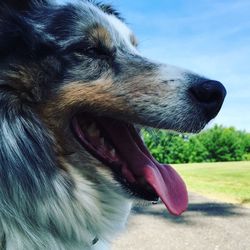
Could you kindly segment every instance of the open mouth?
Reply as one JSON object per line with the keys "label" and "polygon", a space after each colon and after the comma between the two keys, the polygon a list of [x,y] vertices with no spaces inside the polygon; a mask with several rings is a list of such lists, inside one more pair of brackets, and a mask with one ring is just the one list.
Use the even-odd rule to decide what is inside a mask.
{"label": "open mouth", "polygon": [[188,202],[187,190],[184,182],[175,170],[169,165],[158,163],[150,153],[141,138],[139,134],[133,125],[124,122],[109,118],[101,117],[93,117],[89,115],[84,114],[73,117],[72,126],[74,133],[84,148],[96,158],[112,169],[119,181],[133,192],[143,198],[149,200],[156,200],[159,196],[171,214],[175,215],[179,215],[186,210]]}

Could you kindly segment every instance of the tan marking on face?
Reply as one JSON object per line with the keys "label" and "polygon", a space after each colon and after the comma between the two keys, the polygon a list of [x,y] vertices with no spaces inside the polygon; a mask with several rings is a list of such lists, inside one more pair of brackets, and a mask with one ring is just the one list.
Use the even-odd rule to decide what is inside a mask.
{"label": "tan marking on face", "polygon": [[107,110],[111,112],[116,110],[125,112],[126,108],[126,102],[123,98],[119,98],[118,94],[114,88],[113,83],[111,79],[100,79],[89,83],[73,82],[66,85],[59,90],[57,96],[52,100],[45,104],[45,106],[42,106],[42,110],[51,115],[53,114],[66,113],[73,115],[70,113],[76,109],[90,110],[97,111]]}
{"label": "tan marking on face", "polygon": [[108,49],[112,49],[113,47],[112,39],[110,34],[107,29],[99,25],[95,25],[88,30],[87,35],[89,41],[92,46],[96,47],[103,46]]}
{"label": "tan marking on face", "polygon": [[[160,96],[165,97],[166,95],[167,86],[163,84],[156,85],[154,77],[149,73],[142,76],[136,76],[121,83],[114,83],[111,78],[104,78],[89,82],[73,82],[66,85],[59,90],[55,97],[39,107],[43,117],[54,122],[55,126],[61,126],[58,124],[68,123],[74,114],[80,111],[103,115],[116,115],[128,117],[136,117],[136,106],[141,107],[145,105],[145,99],[149,99],[159,101]],[[171,89],[169,88],[169,92],[171,93]]]}

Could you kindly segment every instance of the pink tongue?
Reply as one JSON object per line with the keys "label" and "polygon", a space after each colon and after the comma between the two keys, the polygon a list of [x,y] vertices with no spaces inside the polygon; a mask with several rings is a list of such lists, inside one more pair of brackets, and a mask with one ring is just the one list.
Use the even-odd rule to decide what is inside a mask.
{"label": "pink tongue", "polygon": [[171,166],[158,163],[149,152],[138,134],[132,126],[129,130],[126,124],[107,119],[102,119],[100,122],[111,138],[116,148],[124,159],[126,159],[129,169],[133,174],[135,176],[136,180],[145,179],[149,185],[153,188],[171,213],[174,215],[179,215],[187,209],[188,201],[188,197],[186,187],[184,182],[175,170]]}
{"label": "pink tongue", "polygon": [[171,214],[175,215],[179,215],[187,209],[188,201],[187,191],[185,184],[181,178],[175,170],[169,165],[164,165],[158,164],[154,166],[152,165],[146,165],[143,169],[143,171],[145,178],[148,182],[154,189],[168,209]]}

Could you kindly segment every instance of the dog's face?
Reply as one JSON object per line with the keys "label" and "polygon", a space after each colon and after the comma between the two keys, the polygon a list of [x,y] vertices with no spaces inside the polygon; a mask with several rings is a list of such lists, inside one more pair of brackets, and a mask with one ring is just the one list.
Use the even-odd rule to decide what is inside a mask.
{"label": "dog's face", "polygon": [[53,142],[53,150],[57,159],[57,167],[69,174],[72,168],[76,168],[97,186],[101,180],[125,195],[132,193],[144,198],[153,200],[160,196],[171,212],[179,215],[186,207],[187,200],[185,185],[175,171],[170,166],[158,164],[149,153],[139,136],[136,125],[140,125],[189,132],[199,132],[219,111],[226,93],[224,87],[218,82],[209,80],[188,71],[172,66],[154,62],[142,56],[137,49],[137,38],[116,11],[109,6],[82,1],[60,5],[44,2],[35,6],[31,1],[6,1],[11,12],[6,12],[6,7],[2,7],[0,53],[2,57],[1,65],[2,69],[0,86],[2,95],[11,95],[12,105],[27,107],[36,115],[48,132]]}

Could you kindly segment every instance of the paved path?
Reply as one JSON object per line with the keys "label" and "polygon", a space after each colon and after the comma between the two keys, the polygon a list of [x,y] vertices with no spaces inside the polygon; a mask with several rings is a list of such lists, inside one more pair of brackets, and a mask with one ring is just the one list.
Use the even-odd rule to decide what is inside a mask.
{"label": "paved path", "polygon": [[130,219],[128,229],[121,237],[116,240],[112,250],[250,250],[250,209],[223,203],[214,202],[196,194],[190,194],[189,210],[180,217],[174,217],[168,214],[162,204],[153,205],[148,207],[135,207],[133,214]]}

